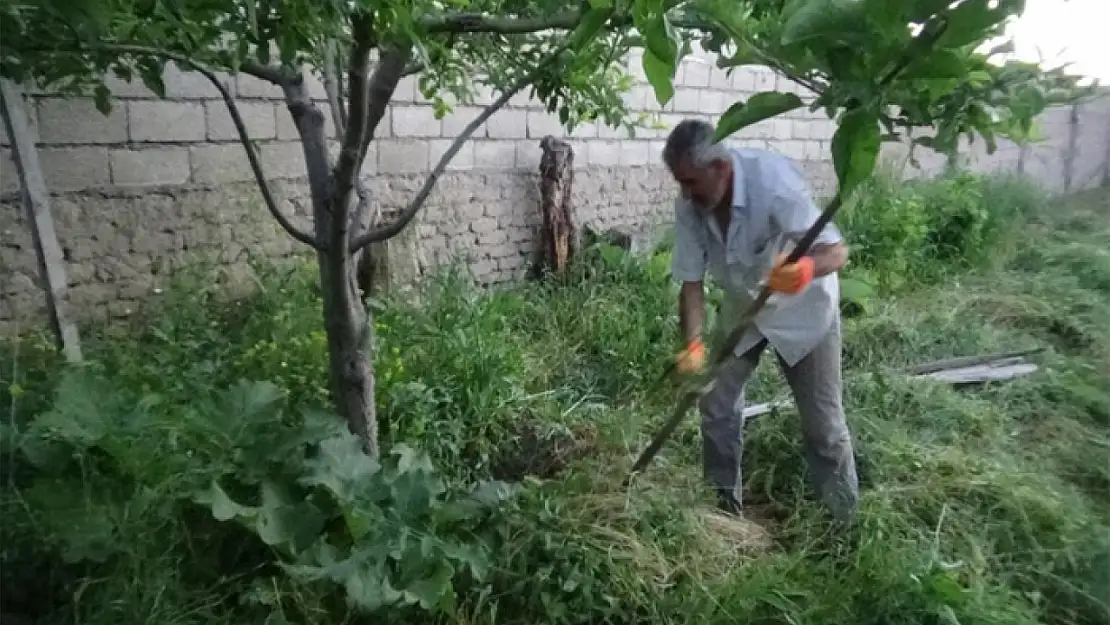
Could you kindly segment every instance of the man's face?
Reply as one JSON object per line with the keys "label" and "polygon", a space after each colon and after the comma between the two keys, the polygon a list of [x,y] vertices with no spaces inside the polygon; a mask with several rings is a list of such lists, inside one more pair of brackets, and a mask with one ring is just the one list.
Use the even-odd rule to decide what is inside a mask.
{"label": "man's face", "polygon": [[679,162],[672,171],[673,176],[680,186],[683,197],[695,203],[700,210],[709,211],[719,205],[725,197],[729,188],[729,178],[730,168],[728,163],[723,160],[715,160],[707,166],[697,167],[687,162]]}

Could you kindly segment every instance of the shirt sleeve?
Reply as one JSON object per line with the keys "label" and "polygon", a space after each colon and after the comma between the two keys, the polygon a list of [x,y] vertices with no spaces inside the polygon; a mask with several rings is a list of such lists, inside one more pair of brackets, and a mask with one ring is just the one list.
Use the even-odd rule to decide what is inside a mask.
{"label": "shirt sleeve", "polygon": [[[786,175],[782,185],[775,192],[771,217],[787,239],[795,242],[801,239],[808,230],[818,219],[822,212],[816,205],[801,176]],[[843,239],[842,234],[834,223],[830,221],[822,230],[814,243],[816,245],[840,243]]]}
{"label": "shirt sleeve", "polygon": [[695,282],[702,281],[705,274],[707,262],[707,253],[700,235],[696,216],[692,213],[690,208],[679,198],[675,203],[675,236],[671,267],[672,278],[679,282]]}

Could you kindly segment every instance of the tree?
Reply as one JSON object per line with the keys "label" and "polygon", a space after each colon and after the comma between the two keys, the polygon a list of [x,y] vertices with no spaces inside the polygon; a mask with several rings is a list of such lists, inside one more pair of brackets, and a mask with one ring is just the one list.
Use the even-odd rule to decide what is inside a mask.
{"label": "tree", "polygon": [[[643,67],[661,104],[672,98],[675,68],[696,42],[720,55],[720,67],[765,64],[817,94],[813,106],[841,119],[832,147],[842,197],[873,171],[882,138],[935,124],[936,135],[916,142],[940,150],[951,150],[960,135],[1023,137],[1052,97],[1040,68],[997,67],[974,50],[1023,7],[1022,0],[907,0],[901,3],[884,0],[592,0],[585,2],[522,0],[412,0],[402,3],[365,0],[31,0],[0,5],[0,75],[68,93],[92,93],[103,111],[110,107],[110,93],[101,80],[109,71],[127,80],[137,75],[156,93],[163,93],[162,71],[169,60],[204,74],[220,90],[238,130],[267,208],[289,234],[317,252],[335,408],[373,455],[378,448],[374,401],[371,319],[359,296],[355,276],[359,255],[368,245],[394,237],[414,218],[463,142],[515,94],[529,87],[568,127],[600,117],[609,125],[629,125],[620,95],[628,80],[619,62],[631,48],[643,48]],[[400,79],[418,73],[424,95],[433,98],[441,115],[455,102],[471,102],[478,87],[487,86],[499,96],[466,127],[404,210],[386,223],[371,223],[358,173]],[[280,212],[233,98],[217,76],[219,71],[252,75],[280,86],[302,142],[312,200],[313,231],[302,231]],[[806,106],[796,94],[768,92],[734,104],[719,122],[721,139],[757,121]],[[325,116],[306,93],[304,78],[309,71],[322,72],[340,148],[334,163],[329,157]]]}

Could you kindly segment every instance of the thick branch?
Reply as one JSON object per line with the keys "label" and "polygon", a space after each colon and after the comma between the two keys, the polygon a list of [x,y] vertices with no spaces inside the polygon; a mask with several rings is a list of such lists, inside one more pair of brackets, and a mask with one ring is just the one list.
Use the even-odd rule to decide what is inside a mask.
{"label": "thick branch", "polygon": [[417,194],[396,219],[388,225],[373,228],[351,241],[350,252],[355,253],[370,243],[386,240],[395,236],[411,221],[423,206],[439,178],[445,171],[447,166],[477,129],[499,110],[505,106],[511,98],[534,82],[540,74],[558,59],[571,43],[570,38],[541,62],[528,74],[507,90],[467,125],[441,157]]}
{"label": "thick branch", "polygon": [[504,34],[523,34],[553,29],[560,30],[570,30],[576,26],[584,13],[581,9],[538,18],[515,18],[497,17],[479,13],[456,12],[422,19],[422,27],[433,33],[462,32],[473,33],[482,32]]}
{"label": "thick branch", "polygon": [[337,138],[341,141],[345,139],[347,119],[346,111],[342,106],[340,96],[339,72],[334,41],[327,41],[324,53],[324,84]]}
{"label": "thick branch", "polygon": [[272,65],[264,65],[257,63],[248,62],[239,67],[239,71],[241,72],[272,83],[280,86],[289,83],[297,83],[303,80],[303,76],[284,67]]}
{"label": "thick branch", "polygon": [[348,125],[342,139],[341,149],[335,169],[334,178],[336,186],[336,196],[339,200],[348,198],[356,175],[356,169],[362,162],[362,144],[367,131],[367,116],[365,112],[369,104],[369,73],[370,61],[369,57],[373,44],[372,18],[366,14],[360,14],[352,21],[353,33],[348,71],[349,100]]}
{"label": "thick branch", "polygon": [[119,44],[107,44],[98,47],[120,53],[156,56],[171,60],[178,64],[192,69],[202,74],[216,87],[225,103],[247,155],[249,163],[267,208],[271,214],[283,229],[296,240],[318,250],[322,250],[322,245],[310,234],[297,228],[281,211],[271,189],[262,167],[261,161],[247,130],[236,103],[230,92],[213,71],[183,55],[146,46]]}
{"label": "thick branch", "polygon": [[366,111],[368,131],[365,136],[361,148],[361,156],[365,154],[374,137],[374,133],[385,115],[398,83],[403,76],[412,54],[410,47],[406,46],[384,49],[382,57],[371,79],[369,89],[370,95],[369,104]]}

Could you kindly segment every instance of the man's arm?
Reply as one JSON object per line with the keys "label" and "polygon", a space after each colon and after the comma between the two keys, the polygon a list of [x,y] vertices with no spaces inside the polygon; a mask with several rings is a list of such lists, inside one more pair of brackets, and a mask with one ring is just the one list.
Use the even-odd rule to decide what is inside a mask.
{"label": "man's arm", "polygon": [[688,344],[692,341],[700,338],[702,334],[704,318],[704,287],[702,281],[686,282],[682,284],[679,300],[679,322],[684,342]]}
{"label": "man's arm", "polygon": [[807,254],[814,262],[814,277],[818,278],[841,270],[847,264],[848,256],[848,247],[841,241],[834,243],[822,243],[811,246]]}
{"label": "man's arm", "polygon": [[706,270],[706,253],[701,236],[700,224],[688,205],[678,198],[675,205],[675,236],[671,270],[672,278],[681,284],[679,299],[679,319],[682,337],[687,344],[701,336],[704,316],[704,293],[703,280]]}

